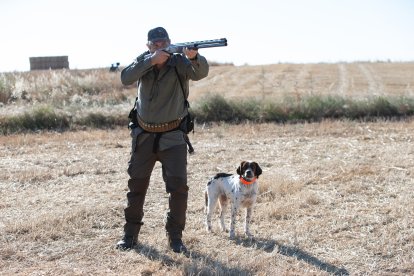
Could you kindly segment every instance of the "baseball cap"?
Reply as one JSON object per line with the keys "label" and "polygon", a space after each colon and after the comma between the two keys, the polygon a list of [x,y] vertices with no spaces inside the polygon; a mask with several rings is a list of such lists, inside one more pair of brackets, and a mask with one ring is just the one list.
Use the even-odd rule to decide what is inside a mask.
{"label": "baseball cap", "polygon": [[167,31],[162,27],[157,27],[153,29],[151,29],[148,33],[148,41],[152,41],[169,39],[169,37]]}

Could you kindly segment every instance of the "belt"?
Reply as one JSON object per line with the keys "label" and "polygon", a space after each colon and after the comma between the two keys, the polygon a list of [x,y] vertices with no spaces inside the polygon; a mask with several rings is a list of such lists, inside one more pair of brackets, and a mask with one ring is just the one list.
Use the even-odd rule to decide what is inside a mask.
{"label": "belt", "polygon": [[140,117],[141,116],[137,116],[138,118],[138,123],[141,128],[146,131],[149,132],[157,133],[170,131],[175,129],[178,128],[183,118],[179,118],[173,121],[172,121],[165,123],[156,123],[158,124],[152,123],[147,123],[143,121]]}

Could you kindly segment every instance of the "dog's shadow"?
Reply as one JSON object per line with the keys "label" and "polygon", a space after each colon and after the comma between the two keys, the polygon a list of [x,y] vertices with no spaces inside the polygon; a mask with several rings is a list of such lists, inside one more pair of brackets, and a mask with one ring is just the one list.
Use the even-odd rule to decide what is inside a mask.
{"label": "dog's shadow", "polygon": [[349,275],[349,272],[344,268],[340,268],[336,266],[321,260],[307,252],[304,251],[297,247],[292,246],[288,246],[271,239],[251,238],[253,239],[245,238],[236,238],[235,243],[242,246],[252,248],[252,247],[258,250],[262,250],[269,253],[274,252],[272,251],[277,250],[276,252],[285,256],[293,257],[300,261],[303,261],[320,269],[334,275]]}

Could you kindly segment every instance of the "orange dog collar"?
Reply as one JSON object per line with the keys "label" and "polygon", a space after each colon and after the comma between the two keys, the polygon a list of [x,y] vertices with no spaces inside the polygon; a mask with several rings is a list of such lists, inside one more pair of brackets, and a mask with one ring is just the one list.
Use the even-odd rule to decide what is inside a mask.
{"label": "orange dog collar", "polygon": [[243,184],[248,185],[249,185],[255,182],[256,181],[256,177],[254,177],[251,181],[247,181],[247,180],[240,176],[240,180]]}

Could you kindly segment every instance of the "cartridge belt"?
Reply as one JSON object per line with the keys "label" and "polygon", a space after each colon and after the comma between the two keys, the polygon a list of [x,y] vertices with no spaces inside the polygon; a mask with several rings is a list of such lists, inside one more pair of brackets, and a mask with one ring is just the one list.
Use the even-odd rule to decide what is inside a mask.
{"label": "cartridge belt", "polygon": [[140,127],[144,130],[148,132],[158,133],[163,132],[167,132],[175,129],[178,128],[183,118],[179,118],[173,121],[172,121],[165,123],[147,123],[143,121],[140,117],[141,116],[137,116],[138,118],[138,123]]}

